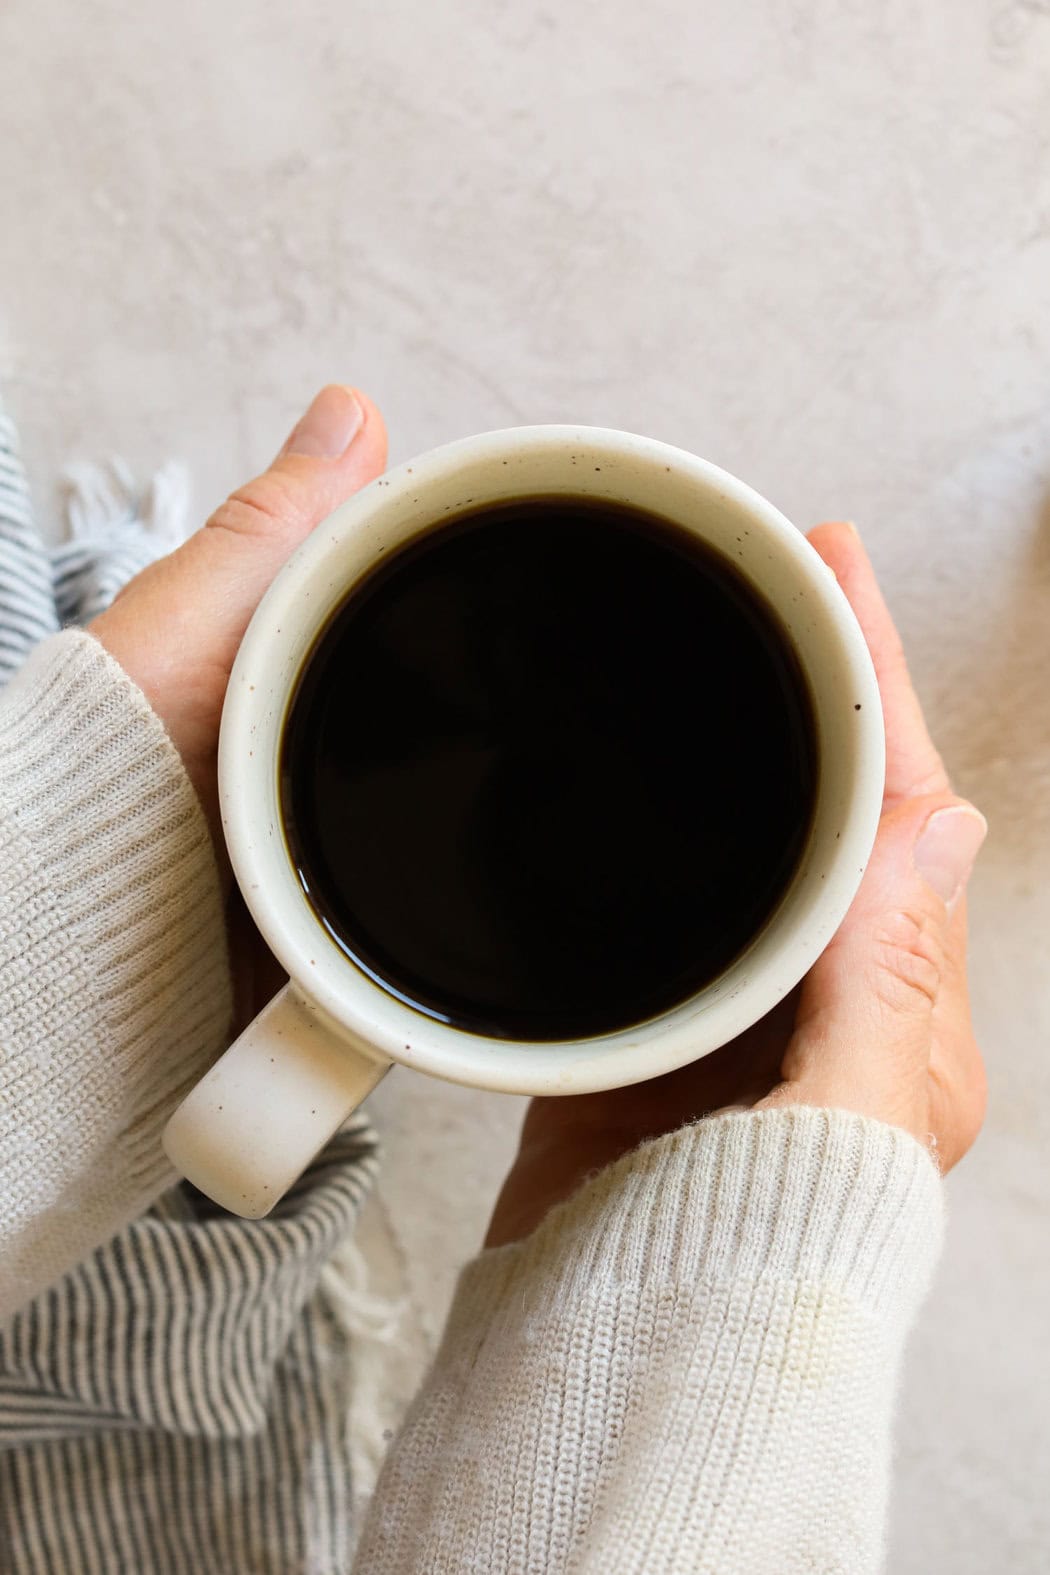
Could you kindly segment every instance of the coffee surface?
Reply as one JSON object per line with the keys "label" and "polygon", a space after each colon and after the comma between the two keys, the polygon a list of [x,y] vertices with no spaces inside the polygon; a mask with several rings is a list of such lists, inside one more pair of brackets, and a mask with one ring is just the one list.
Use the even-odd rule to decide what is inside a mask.
{"label": "coffee surface", "polygon": [[282,813],[289,852],[314,910],[337,945],[387,989],[420,1010],[469,1031],[518,1040],[578,1039],[634,1025],[677,1005],[720,974],[762,928],[796,869],[810,823],[816,779],[816,744],[808,689],[777,619],[728,560],[665,520],[616,505],[556,497],[530,499],[463,515],[397,552],[349,595],[312,648],[291,701],[280,752]]}

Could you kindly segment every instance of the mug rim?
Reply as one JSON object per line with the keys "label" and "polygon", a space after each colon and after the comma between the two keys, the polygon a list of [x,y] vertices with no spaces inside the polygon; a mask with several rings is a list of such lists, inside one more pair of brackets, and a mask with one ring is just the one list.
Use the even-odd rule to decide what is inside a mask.
{"label": "mug rim", "polygon": [[[845,915],[867,863],[881,812],[885,760],[881,705],[874,669],[861,630],[833,574],[787,517],[747,484],[698,456],[651,438],[605,428],[551,424],[501,429],[455,441],[406,462],[350,498],[311,533],[271,584],[249,624],[232,669],[220,730],[219,783],[223,827],[236,878],[253,919],[299,993],[356,1049],[448,1080],[505,1092],[533,1094],[577,1093],[627,1085],[679,1067],[724,1044],[767,1013],[804,976]],[[386,551],[443,524],[425,496],[487,466],[564,459],[572,452],[639,469],[623,500],[664,512],[644,498],[636,475],[664,473],[695,488],[697,496],[750,518],[808,593],[807,615],[832,645],[854,709],[847,720],[853,782],[837,816],[842,823],[817,880],[802,857],[780,904],[763,928],[764,954],[748,969],[755,943],[692,999],[644,1023],[584,1040],[530,1042],[490,1038],[437,1021],[394,997],[326,937],[295,876],[279,822],[278,758],[288,702],[303,661],[334,610]],[[808,919],[787,923],[788,900],[808,880]],[[378,522],[390,538],[366,548],[365,539]],[[365,566],[348,574],[345,564],[356,549]],[[822,725],[821,704],[810,680],[818,731]],[[403,527],[410,516],[427,519],[421,530]]]}

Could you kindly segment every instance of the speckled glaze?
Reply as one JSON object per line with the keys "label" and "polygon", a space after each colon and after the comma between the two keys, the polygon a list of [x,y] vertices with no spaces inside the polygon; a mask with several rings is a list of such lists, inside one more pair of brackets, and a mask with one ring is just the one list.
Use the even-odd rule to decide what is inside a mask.
{"label": "speckled glaze", "polygon": [[[515,1093],[574,1094],[637,1082],[687,1063],[724,1044],[771,1009],[805,974],[842,919],[858,887],[875,835],[883,795],[884,747],[880,701],[872,665],[858,625],[831,572],[799,533],[772,505],[738,480],[689,453],[637,436],[605,429],[543,426],[493,432],[436,449],[375,482],[319,526],[275,581],[253,618],[234,666],[222,722],[219,767],[223,824],[236,877],[259,929],[290,975],[290,985],[184,1102],[165,1136],[170,1155],[198,1186],[238,1212],[263,1213],[393,1060],[456,1082]],[[820,758],[819,796],[811,837],[797,876],[764,931],[726,973],[688,1002],[652,1022],[596,1039],[560,1044],[518,1044],[471,1035],[423,1016],[381,989],[329,940],[301,893],[282,835],[277,778],[278,743],[291,687],[317,634],[350,587],[388,553],[461,507],[546,491],[582,494],[643,505],[694,531],[726,554],[779,610],[810,682],[816,715]],[[298,1097],[296,1059],[318,1055],[323,1041],[327,1080],[320,1084],[302,1067],[313,1123],[289,1117]]]}

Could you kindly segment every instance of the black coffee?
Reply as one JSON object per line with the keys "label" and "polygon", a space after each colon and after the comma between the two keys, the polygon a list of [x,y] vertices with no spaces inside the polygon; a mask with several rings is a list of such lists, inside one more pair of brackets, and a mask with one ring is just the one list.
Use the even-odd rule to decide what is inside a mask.
{"label": "black coffee", "polygon": [[538,497],[468,513],[401,549],[351,593],[320,636],[299,677],[282,742],[281,789],[288,847],[312,906],[337,944],[387,990],[429,1015],[478,1033],[530,1041],[581,1038],[639,1023],[683,1001],[723,971],[763,927],[798,864],[814,805],[816,737],[806,683],[774,615],[726,559],[667,521],[624,507],[560,497]]}

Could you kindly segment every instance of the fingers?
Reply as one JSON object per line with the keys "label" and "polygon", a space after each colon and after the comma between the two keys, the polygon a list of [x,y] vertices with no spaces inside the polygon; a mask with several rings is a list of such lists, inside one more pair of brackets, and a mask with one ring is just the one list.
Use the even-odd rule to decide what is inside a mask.
{"label": "fingers", "polygon": [[987,830],[983,817],[967,802],[944,793],[905,800],[884,814],[873,855],[856,900],[840,930],[804,982],[795,1032],[782,1068],[789,1089],[779,1096],[858,1110],[901,1126],[926,1143],[931,1129],[951,1162],[957,1155],[957,1102],[930,1103],[929,1079],[932,1071],[950,1094],[973,1083],[974,1046],[965,983],[965,926],[956,916],[968,877]]}
{"label": "fingers", "polygon": [[803,983],[796,1026],[782,1067],[784,1081],[770,1097],[770,1103],[801,1102],[852,1109],[908,1129],[921,1143],[932,1143],[945,1170],[964,1153],[977,1134],[984,1108],[984,1074],[971,1026],[966,978],[965,884],[988,827],[972,805],[952,795],[944,766],[931,740],[907,670],[901,643],[860,540],[852,525],[822,524],[808,539],[835,574],[861,625],[876,669],[886,722],[887,764],[885,807],[872,857],[856,899],[842,927]]}
{"label": "fingers", "polygon": [[363,393],[338,385],[329,385],[316,397],[267,471],[237,490],[215,510],[204,528],[188,541],[171,562],[184,594],[169,586],[169,601],[181,601],[212,621],[221,639],[223,661],[229,665],[258,601],[281,568],[307,535],[340,504],[380,474],[386,459],[386,432],[379,411]]}
{"label": "fingers", "polygon": [[939,1157],[944,1170],[950,1169],[972,1146],[982,1126],[987,1106],[987,1080],[981,1053],[972,1027],[966,969],[966,901],[963,897],[952,916],[953,944],[949,961],[956,977],[935,1010],[935,1030],[930,1059],[931,1131],[938,1135]]}
{"label": "fingers", "polygon": [[386,458],[386,434],[379,411],[363,393],[333,384],[319,393],[268,470],[238,490],[176,551],[139,574],[92,627],[94,633],[142,690],[178,749],[219,841],[215,759],[220,716],[231,665],[253,612],[277,573],[311,530],[346,499],[381,474]]}
{"label": "fingers", "polygon": [[294,428],[268,470],[233,493],[212,515],[206,528],[268,542],[287,556],[302,539],[343,501],[381,474],[386,461],[387,441],[383,420],[374,404],[360,391],[333,383],[319,393]]}
{"label": "fingers", "polygon": [[901,642],[877,582],[870,560],[854,527],[842,522],[819,525],[807,538],[835,574],[860,623],[874,663],[883,704],[887,743],[886,802],[891,805],[909,796],[948,791],[949,784],[944,765],[931,740],[907,668]]}
{"label": "fingers", "polygon": [[347,385],[331,384],[325,386],[314,398],[278,452],[277,459],[292,456],[338,459],[345,453],[364,423],[363,397]]}

